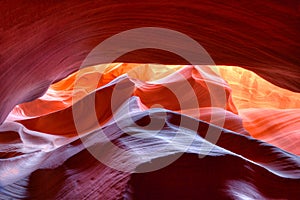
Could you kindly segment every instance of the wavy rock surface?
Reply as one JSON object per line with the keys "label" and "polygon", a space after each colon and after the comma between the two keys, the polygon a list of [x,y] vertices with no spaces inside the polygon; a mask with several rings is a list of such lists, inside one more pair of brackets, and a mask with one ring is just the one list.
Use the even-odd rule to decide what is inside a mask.
{"label": "wavy rock surface", "polygon": [[[13,0],[0,2],[0,199],[220,199],[296,199],[300,196],[299,119],[300,100],[299,95],[300,76],[299,63],[300,36],[299,4],[298,0],[282,1],[200,1],[153,1],[149,2],[131,1],[101,1],[89,2],[65,0],[58,2],[45,2]],[[161,27],[181,32],[192,38],[204,47],[217,65],[241,66],[245,69],[226,66],[206,66],[213,63],[192,63],[200,65],[182,65],[191,63],[175,54],[157,49],[143,49],[130,52],[120,57],[111,64],[105,64],[107,59],[100,60],[92,66],[78,70],[91,49],[106,39],[122,31],[141,27]],[[188,45],[176,45],[177,51],[193,51]],[[151,39],[151,34],[138,38],[145,41]],[[175,64],[171,65],[156,65],[148,63]],[[157,41],[158,45],[165,41]]]}
{"label": "wavy rock surface", "polygon": [[[300,74],[299,65],[299,30],[299,4],[298,0],[282,1],[257,1],[249,2],[245,0],[239,2],[223,1],[182,1],[177,0],[173,1],[164,0],[145,2],[136,1],[116,2],[105,1],[87,2],[65,0],[61,2],[30,2],[19,0],[1,1],[0,11],[1,15],[0,24],[1,45],[0,52],[0,75],[1,94],[0,102],[1,110],[0,123],[4,120],[15,105],[32,100],[42,95],[53,81],[59,80],[78,69],[82,61],[93,48],[107,38],[122,31],[140,27],[159,27],[168,28],[186,34],[201,44],[208,52],[217,64],[226,65],[241,66],[254,71],[275,84],[288,89],[299,92],[299,78]],[[148,49],[133,51],[121,57],[116,61],[136,63],[190,64],[185,60],[174,54],[160,50]],[[184,45],[177,45],[178,50],[188,51]],[[143,39],[149,40],[146,34]],[[207,63],[192,63],[196,64],[209,64]]]}
{"label": "wavy rock surface", "polygon": [[[100,65],[83,69],[52,85],[44,96],[32,102],[21,104],[12,111],[8,118],[1,126],[1,153],[0,168],[1,198],[74,199],[169,199],[226,198],[233,199],[245,198],[256,199],[266,199],[283,198],[294,199],[299,195],[300,161],[298,154],[297,142],[299,138],[296,132],[292,134],[291,130],[299,130],[298,112],[299,108],[295,108],[293,114],[289,113],[291,109],[277,109],[277,114],[263,108],[252,108],[256,113],[251,110],[239,107],[245,87],[249,87],[248,81],[241,82],[232,92],[230,86],[235,83],[236,79],[228,79],[228,84],[223,80],[235,71],[251,74],[239,68],[234,68],[226,73],[223,66],[216,68],[221,71],[222,78],[215,73],[210,66],[171,66],[115,63],[107,66],[103,74],[99,75]],[[225,102],[218,102],[212,107],[213,99],[209,90],[213,85],[216,90],[224,91]],[[259,111],[274,116],[269,123],[262,123],[256,118]],[[287,145],[283,137],[290,133],[295,142]],[[264,82],[257,76],[252,74],[247,77],[259,83]],[[185,95],[175,98],[176,90],[186,91]],[[292,128],[280,128],[288,123],[293,124]],[[185,82],[191,86],[190,91],[184,88]],[[75,124],[78,120],[84,122],[82,127]],[[287,152],[271,144],[284,148],[292,153]],[[95,107],[86,107],[95,101]],[[90,119],[94,116],[99,124]],[[254,136],[267,142],[253,139]],[[46,181],[46,187],[40,187]],[[283,118],[281,113],[288,113]],[[78,135],[78,130],[84,130]],[[237,102],[237,109],[233,102]],[[260,116],[265,120],[265,115]]]}

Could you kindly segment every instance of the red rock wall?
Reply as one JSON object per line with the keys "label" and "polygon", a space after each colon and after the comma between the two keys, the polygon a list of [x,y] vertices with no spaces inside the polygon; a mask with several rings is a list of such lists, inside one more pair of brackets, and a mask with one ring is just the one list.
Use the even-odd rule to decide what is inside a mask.
{"label": "red rock wall", "polygon": [[[187,34],[201,44],[208,52],[217,64],[240,66],[250,69],[277,85],[299,92],[300,61],[299,56],[299,37],[300,33],[299,4],[298,0],[280,1],[193,1],[165,0],[144,2],[138,1],[49,1],[29,1],[14,0],[10,1],[1,1],[0,11],[1,15],[0,22],[1,37],[0,60],[0,80],[1,90],[0,103],[1,111],[0,122],[2,122],[13,107],[17,104],[34,99],[45,92],[49,84],[64,77],[77,69],[87,54],[98,44],[105,39],[121,31],[133,28],[150,26],[168,28]],[[121,57],[118,61],[131,62],[147,62],[178,64],[186,62],[182,58],[166,52],[148,49],[135,51]]]}
{"label": "red rock wall", "polygon": [[[240,198],[259,199],[298,199],[300,182],[299,135],[299,107],[298,94],[290,91],[300,92],[299,0],[278,1],[217,1],[167,0],[143,2],[139,1],[32,1],[2,0],[0,6],[0,199],[200,199],[236,199]],[[167,28],[186,34],[204,47],[218,65],[240,66],[252,70],[272,83],[288,90],[280,89],[240,69],[229,71],[222,66],[222,79],[211,74],[210,68],[193,66],[165,66],[166,72],[159,67],[146,65],[131,77],[123,74],[128,70],[134,68],[135,64],[112,64],[107,73],[103,75],[98,89],[85,87],[84,98],[73,104],[74,74],[61,82],[57,82],[78,69],[84,59],[95,46],[111,36],[125,30],[148,26]],[[144,49],[128,53],[115,60],[120,62],[141,63],[187,64],[186,60],[166,51],[151,49]],[[206,68],[210,83],[225,91],[225,105],[217,106],[212,104],[210,92],[200,71]],[[85,68],[83,82],[88,85],[100,76],[95,66],[91,71]],[[175,157],[180,158],[168,166],[149,173],[138,173],[162,164]],[[181,92],[179,96],[187,106],[183,109],[177,99],[165,85]],[[142,82],[155,76],[160,77],[170,75],[156,82],[148,83]],[[78,132],[76,117],[84,126],[83,137]],[[117,91],[116,110],[112,108],[113,91]],[[192,89],[186,90],[180,77],[185,77]],[[194,91],[197,105],[190,107]],[[183,43],[175,47],[181,50],[188,50]],[[36,99],[45,93],[50,84],[56,82],[41,99]],[[157,104],[163,105],[167,110],[151,107]],[[96,126],[91,118],[95,118],[103,127]],[[101,159],[92,156],[90,150],[98,153]],[[123,150],[124,154],[114,151],[116,147]],[[91,100],[96,102],[95,108],[91,108]],[[15,107],[15,105],[28,101],[32,102]],[[163,127],[150,126],[159,122]],[[89,109],[95,109],[95,117]],[[207,134],[212,126],[212,135]],[[3,122],[14,107],[8,119]],[[74,116],[74,108],[79,112]],[[100,132],[105,137],[98,137]],[[117,84],[121,88],[118,93]]]}

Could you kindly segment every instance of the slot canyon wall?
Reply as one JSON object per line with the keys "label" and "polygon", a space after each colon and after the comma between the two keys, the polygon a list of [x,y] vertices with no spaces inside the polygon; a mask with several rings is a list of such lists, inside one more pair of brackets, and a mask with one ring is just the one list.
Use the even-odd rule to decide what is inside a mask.
{"label": "slot canyon wall", "polygon": [[[299,136],[300,124],[300,2],[296,0],[235,1],[207,0],[201,1],[157,0],[144,2],[135,0],[123,1],[82,1],[76,0],[48,1],[2,0],[0,7],[0,199],[220,199],[297,199],[300,195],[300,140]],[[171,52],[153,48],[141,49],[126,53],[110,64],[104,59],[84,69],[80,68],[88,54],[99,44],[108,38],[123,31],[141,27],[158,27],[177,31],[190,37],[202,45],[213,60],[220,77],[213,73],[208,63],[193,63]],[[223,106],[219,101],[213,102],[209,85],[224,92]],[[78,91],[80,98],[72,102],[78,77],[84,89]],[[77,120],[84,120],[83,134],[78,133]],[[175,47],[181,52],[194,50],[182,44]],[[148,170],[169,162],[169,164],[156,170]],[[101,128],[89,121],[93,116]],[[141,39],[156,40],[146,35]],[[95,110],[95,115],[90,114],[90,109]],[[99,69],[104,66],[105,70],[99,73]],[[173,92],[179,90],[180,96]],[[97,157],[91,152],[98,152]],[[74,112],[81,113],[77,117]],[[210,129],[213,136],[208,134]]]}
{"label": "slot canyon wall", "polygon": [[[92,49],[106,38],[125,30],[141,27],[162,27],[178,31],[188,35],[204,47],[212,57],[216,64],[239,66],[252,70],[273,83],[284,88],[299,92],[300,58],[299,44],[300,26],[298,1],[240,1],[200,1],[153,1],[149,2],[131,1],[93,1],[89,2],[65,1],[58,2],[20,1],[2,1],[0,11],[1,15],[1,47],[0,54],[1,94],[0,103],[2,110],[0,122],[2,122],[13,107],[20,103],[32,100],[42,95],[53,81],[59,80],[72,72],[76,71],[83,60]],[[135,51],[121,57],[117,61],[121,62],[142,63],[182,64],[189,64],[184,59],[164,51],[148,49]],[[16,84],[15,78],[19,80]]]}

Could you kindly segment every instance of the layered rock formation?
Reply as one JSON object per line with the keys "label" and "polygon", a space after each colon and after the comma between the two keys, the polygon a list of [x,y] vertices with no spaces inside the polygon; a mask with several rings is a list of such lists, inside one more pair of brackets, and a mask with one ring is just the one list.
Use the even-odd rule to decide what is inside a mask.
{"label": "layered rock formation", "polygon": [[[299,74],[299,3],[295,1],[242,1],[236,2],[224,1],[160,1],[142,2],[138,1],[120,2],[97,1],[93,2],[71,1],[52,2],[18,1],[1,1],[0,12],[0,45],[0,104],[1,108],[0,119],[0,199],[200,199],[296,199],[300,196],[299,123]],[[204,63],[190,64],[187,60],[169,52],[156,49],[142,49],[127,53],[110,65],[101,60],[95,65],[79,70],[84,59],[94,47],[109,37],[122,31],[139,27],[161,27],[177,31],[187,35],[203,46],[217,65],[230,65],[243,67],[208,66]],[[181,51],[192,51],[183,44],[175,47]],[[155,39],[146,35],[139,39]],[[166,65],[155,65],[147,63],[160,63]]]}

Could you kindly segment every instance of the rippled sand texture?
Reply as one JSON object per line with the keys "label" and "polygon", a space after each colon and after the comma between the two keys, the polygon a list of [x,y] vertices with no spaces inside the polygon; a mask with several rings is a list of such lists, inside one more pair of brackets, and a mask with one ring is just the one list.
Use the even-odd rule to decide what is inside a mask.
{"label": "rippled sand texture", "polygon": [[[116,63],[107,65],[99,65],[85,68],[52,85],[42,97],[31,102],[21,104],[15,107],[0,128],[1,153],[0,168],[1,198],[35,198],[80,199],[84,198],[97,199],[148,199],[245,198],[256,199],[271,198],[296,198],[299,194],[300,163],[299,154],[299,112],[299,94],[274,86],[253,73],[239,67],[137,64]],[[217,91],[224,91],[224,102],[213,102],[215,93],[211,94],[212,87]],[[74,120],[85,122],[80,137]],[[256,98],[269,94],[279,97],[267,104],[268,99]],[[91,155],[87,148],[97,154],[97,159]],[[94,116],[99,124],[95,124],[89,119]],[[91,102],[95,102],[95,107],[87,107]],[[185,87],[186,82],[190,87],[188,91]],[[146,171],[151,171],[147,173],[132,173]],[[123,153],[117,150],[124,149]]]}

